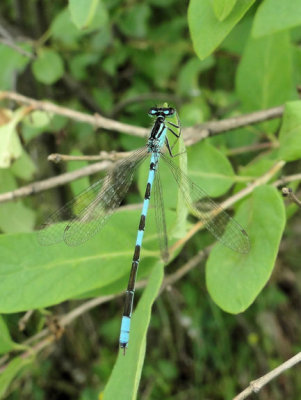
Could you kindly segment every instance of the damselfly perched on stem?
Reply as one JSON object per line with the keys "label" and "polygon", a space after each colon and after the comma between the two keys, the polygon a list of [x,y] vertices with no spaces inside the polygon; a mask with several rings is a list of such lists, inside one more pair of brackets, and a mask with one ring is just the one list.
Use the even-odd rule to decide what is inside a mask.
{"label": "damselfly perched on stem", "polygon": [[[168,247],[165,218],[162,194],[162,187],[158,168],[161,158],[167,166],[178,185],[185,201],[192,214],[201,220],[205,226],[218,240],[231,249],[240,253],[247,253],[250,247],[248,235],[241,225],[237,222],[206,194],[206,192],[194,183],[190,179],[171,159],[180,154],[173,154],[174,145],[170,145],[167,135],[168,131],[174,136],[176,142],[181,134],[180,122],[175,109],[170,107],[154,107],[149,110],[149,116],[155,119],[146,146],[135,151],[127,158],[120,161],[108,172],[107,176],[92,185],[50,216],[39,232],[39,240],[41,244],[46,245],[54,244],[63,240],[68,246],[76,246],[82,244],[96,234],[105,224],[110,216],[121,203],[129,188],[136,170],[146,158],[150,156],[150,164],[145,193],[135,246],[130,275],[125,297],[125,302],[120,334],[120,346],[124,351],[128,347],[131,317],[133,308],[135,285],[140,258],[140,253],[152,189],[154,185],[155,213],[159,236],[161,253],[163,260],[168,261]],[[59,223],[62,217],[65,223]],[[162,152],[167,148],[167,153]]]}

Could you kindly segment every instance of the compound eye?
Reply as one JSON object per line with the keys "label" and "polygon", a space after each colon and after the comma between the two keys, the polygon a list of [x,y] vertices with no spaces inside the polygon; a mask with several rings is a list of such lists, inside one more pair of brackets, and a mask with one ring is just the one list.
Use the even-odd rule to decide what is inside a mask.
{"label": "compound eye", "polygon": [[148,115],[153,116],[157,115],[158,111],[158,109],[154,107],[153,107],[149,110]]}
{"label": "compound eye", "polygon": [[171,116],[175,114],[175,109],[173,108],[169,108],[169,115]]}

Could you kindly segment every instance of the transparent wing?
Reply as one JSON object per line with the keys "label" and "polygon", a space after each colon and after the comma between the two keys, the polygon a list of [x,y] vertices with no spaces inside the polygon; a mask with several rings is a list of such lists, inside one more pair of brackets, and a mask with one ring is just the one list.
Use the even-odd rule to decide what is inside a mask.
{"label": "transparent wing", "polygon": [[159,243],[162,258],[166,263],[169,257],[168,248],[168,243],[166,223],[164,208],[164,204],[162,192],[162,188],[159,170],[156,171],[154,186],[154,192],[155,212],[155,216],[158,235]]}
{"label": "transparent wing", "polygon": [[129,157],[116,163],[114,167],[109,171],[105,178],[98,181],[89,187],[52,214],[40,228],[38,232],[38,241],[43,245],[49,245],[57,243],[63,240],[70,246],[76,246],[81,244],[88,240],[98,232],[104,225],[109,217],[120,204],[128,190],[133,178],[136,169],[148,155],[146,148],[141,148],[136,151]]}
{"label": "transparent wing", "polygon": [[207,229],[222,243],[227,247],[239,253],[248,253],[250,248],[250,244],[248,235],[241,225],[208,196],[206,192],[190,180],[184,172],[177,166],[166,155],[162,154],[162,158],[169,167],[179,187],[188,206],[194,215],[202,221]]}

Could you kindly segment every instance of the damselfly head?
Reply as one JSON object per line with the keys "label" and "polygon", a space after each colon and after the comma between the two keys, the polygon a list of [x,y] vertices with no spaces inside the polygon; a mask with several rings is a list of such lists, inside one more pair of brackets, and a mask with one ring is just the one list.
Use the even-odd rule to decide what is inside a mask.
{"label": "damselfly head", "polygon": [[149,116],[154,117],[162,116],[167,117],[173,116],[175,113],[176,112],[174,108],[170,107],[153,107],[149,110],[148,114]]}

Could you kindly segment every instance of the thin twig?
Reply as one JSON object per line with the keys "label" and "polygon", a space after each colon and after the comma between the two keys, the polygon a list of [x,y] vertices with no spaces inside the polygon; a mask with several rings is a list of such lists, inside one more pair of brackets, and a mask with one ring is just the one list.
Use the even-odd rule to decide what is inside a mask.
{"label": "thin twig", "polygon": [[292,182],[294,181],[301,180],[301,173],[297,174],[295,174],[286,176],[281,178],[274,182],[273,183],[272,185],[276,187],[283,185],[286,185],[284,184]]}
{"label": "thin twig", "polygon": [[[12,92],[0,91],[0,99],[9,99],[22,104],[29,104],[35,109],[42,110],[59,115],[61,115],[77,121],[87,123],[97,128],[101,128],[113,131],[122,132],[131,135],[141,137],[146,137],[148,133],[148,129],[122,123],[111,119],[105,118],[97,114],[93,116],[64,107],[58,106],[46,101],[40,101]],[[244,126],[257,123],[268,120],[281,117],[285,106],[280,106],[251,113],[218,121],[212,121],[192,127],[183,129],[185,145],[189,146],[207,138],[212,136]]]}
{"label": "thin twig", "polygon": [[180,268],[174,273],[170,275],[165,277],[161,286],[159,293],[159,295],[169,286],[173,285],[175,282],[179,280],[191,270],[197,266],[209,253],[212,246],[209,246],[205,249],[200,251],[193,257],[183,266]]}
{"label": "thin twig", "polygon": [[33,59],[35,58],[34,54],[31,53],[25,50],[12,41],[8,39],[4,38],[0,38],[0,43],[1,43],[11,48],[16,51],[20,54],[31,59]]}
{"label": "thin twig", "polygon": [[43,180],[34,182],[34,183],[24,186],[10,192],[0,194],[0,203],[15,200],[15,199],[31,195],[46,190],[59,186],[65,185],[67,183],[75,180],[85,176],[91,175],[96,173],[107,169],[111,165],[111,161],[104,161],[86,166],[80,169]]}
{"label": "thin twig", "polygon": [[101,128],[106,129],[112,131],[116,131],[126,133],[134,136],[141,137],[145,137],[148,133],[148,129],[135,126],[123,123],[110,119],[103,117],[98,114],[92,115],[70,109],[65,107],[59,106],[47,101],[39,101],[19,94],[14,92],[8,92],[0,91],[0,100],[7,99],[15,101],[18,103],[31,105],[35,110],[40,110],[51,113],[67,117],[76,121],[86,123],[91,125],[96,128]]}
{"label": "thin twig", "polygon": [[282,116],[284,109],[284,105],[276,107],[234,117],[217,121],[212,121],[208,122],[188,128],[184,129],[185,135],[185,145],[189,146],[206,138],[241,127],[254,124],[272,119],[279,118]]}
{"label": "thin twig", "polygon": [[100,161],[102,160],[117,161],[124,158],[128,157],[133,152],[116,152],[114,151],[110,152],[102,151],[97,155],[80,155],[78,156],[61,154],[57,153],[50,154],[47,159],[55,163],[58,163],[62,161]]}
{"label": "thin twig", "polygon": [[16,42],[16,41],[7,29],[0,23],[0,36],[1,34],[2,38],[0,38],[0,43],[1,43],[9,47],[10,47],[22,55],[30,58],[33,59],[35,58],[34,54],[31,53],[25,50],[19,46]]}
{"label": "thin twig", "polygon": [[276,368],[265,375],[251,382],[249,386],[242,392],[233,398],[233,400],[243,400],[247,398],[250,394],[254,393],[258,393],[265,385],[278,376],[301,361],[301,352],[300,352],[294,356]]}
{"label": "thin twig", "polygon": [[264,143],[257,143],[247,146],[243,146],[235,148],[229,149],[226,151],[226,155],[231,156],[232,156],[245,153],[248,152],[258,151],[268,149],[274,148],[276,147],[274,143],[268,142]]}
{"label": "thin twig", "polygon": [[28,321],[31,317],[34,312],[34,310],[28,310],[22,317],[19,321],[18,324],[19,330],[22,331],[24,330]]}

